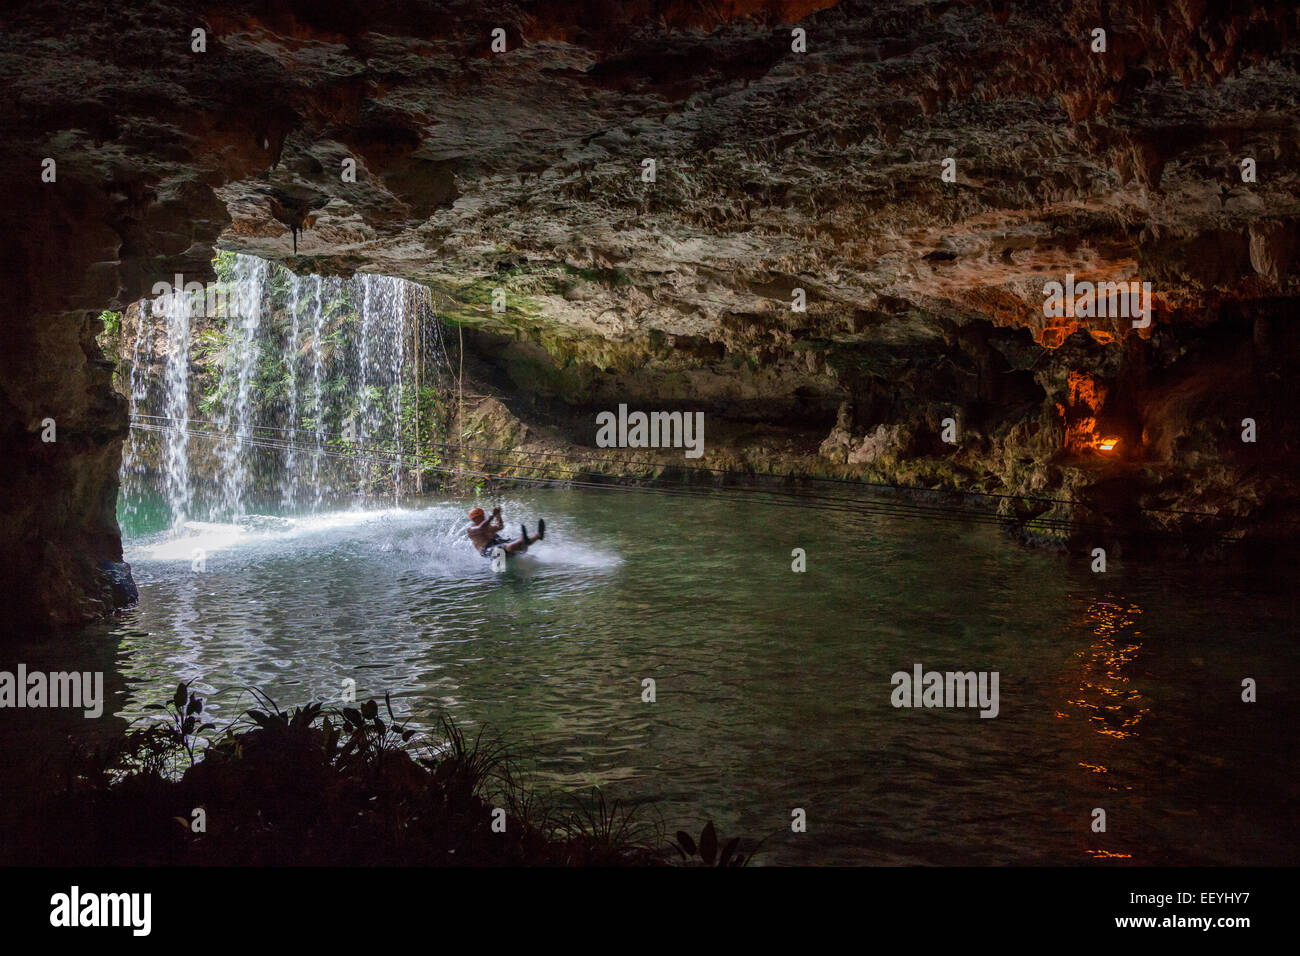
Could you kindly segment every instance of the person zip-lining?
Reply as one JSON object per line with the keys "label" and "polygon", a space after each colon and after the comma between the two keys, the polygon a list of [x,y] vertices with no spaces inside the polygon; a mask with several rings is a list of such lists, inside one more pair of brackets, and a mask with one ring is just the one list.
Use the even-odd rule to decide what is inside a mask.
{"label": "person zip-lining", "polygon": [[539,519],[537,535],[529,536],[525,525],[521,525],[521,537],[513,541],[509,541],[496,533],[505,528],[499,506],[493,509],[490,518],[486,517],[482,508],[476,507],[470,510],[469,515],[471,522],[467,529],[467,535],[482,556],[491,557],[492,548],[500,546],[508,556],[526,552],[529,545],[543,539],[545,532],[545,519]]}

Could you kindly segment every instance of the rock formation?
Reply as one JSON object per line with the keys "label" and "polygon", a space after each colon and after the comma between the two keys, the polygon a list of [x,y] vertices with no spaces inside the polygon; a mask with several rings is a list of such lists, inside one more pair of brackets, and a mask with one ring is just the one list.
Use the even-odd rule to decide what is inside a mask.
{"label": "rock formation", "polygon": [[[446,319],[462,325],[478,371],[526,422],[534,417],[573,444],[592,445],[591,412],[618,402],[708,411],[713,459],[748,467],[1072,497],[1119,529],[1185,523],[1161,508],[1223,514],[1216,530],[1268,541],[1296,516],[1295,427],[1285,375],[1299,344],[1292,324],[1300,211],[1296,6],[1267,0],[967,2],[960,0],[697,0],[483,2],[252,0],[193,5],[153,0],[116,7],[85,0],[47,0],[0,14],[0,155],[11,178],[3,261],[11,301],[0,373],[1,579],[16,598],[19,626],[45,628],[93,619],[127,598],[113,506],[125,415],[93,340],[97,312],[124,307],[175,274],[204,281],[215,248],[255,253],[301,272],[395,274],[430,286]],[[1143,329],[1123,317],[1044,315],[1044,282],[1151,282],[1155,318]],[[956,446],[939,438],[945,417],[961,425]],[[1257,422],[1257,442],[1240,440],[1245,418]],[[41,441],[44,420],[55,420],[57,441]]]}

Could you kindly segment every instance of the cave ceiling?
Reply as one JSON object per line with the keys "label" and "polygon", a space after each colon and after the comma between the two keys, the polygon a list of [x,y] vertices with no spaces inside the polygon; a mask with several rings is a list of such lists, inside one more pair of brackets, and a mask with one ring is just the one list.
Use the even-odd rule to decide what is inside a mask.
{"label": "cave ceiling", "polygon": [[[1152,282],[1158,323],[1194,321],[1227,299],[1269,299],[1294,293],[1291,253],[1298,227],[1296,7],[1286,3],[1070,3],[860,2],[408,3],[30,4],[5,14],[0,70],[8,91],[3,150],[14,165],[54,156],[65,191],[26,200],[51,230],[78,229],[87,280],[31,291],[50,310],[120,306],[176,272],[204,279],[214,248],[254,253],[303,272],[397,274],[432,286],[445,312],[489,325],[516,319],[618,340],[657,332],[745,345],[812,338],[901,342],[930,335],[933,316],[1027,327],[1047,346],[1082,326],[1104,342],[1127,332],[1125,321],[1043,318],[1043,282],[1064,277]],[[506,290],[507,318],[491,312],[488,290]],[[1106,30],[1107,52],[1093,52],[1092,30]],[[805,289],[807,312],[791,310],[793,289]],[[793,51],[795,25],[804,31],[807,52]],[[493,30],[504,30],[506,52],[492,51]],[[204,29],[206,50],[193,51],[193,29]],[[955,183],[940,176],[947,158],[955,161]],[[1254,182],[1242,181],[1245,158],[1255,161]],[[654,160],[655,182],[643,181],[644,160]]]}

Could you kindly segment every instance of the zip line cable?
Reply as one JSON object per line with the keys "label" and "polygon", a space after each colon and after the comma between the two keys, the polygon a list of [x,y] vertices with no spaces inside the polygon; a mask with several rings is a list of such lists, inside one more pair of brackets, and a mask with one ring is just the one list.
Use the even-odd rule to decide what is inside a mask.
{"label": "zip line cable", "polygon": [[[943,506],[933,506],[903,502],[866,502],[856,499],[827,499],[823,497],[752,490],[754,494],[767,496],[756,502],[805,508],[811,506],[842,513],[945,518],[979,523],[1006,524],[1010,519],[989,513]],[[504,479],[530,485],[562,484],[566,486],[637,493],[649,493],[667,496],[716,499],[716,489],[682,486],[636,486],[607,481],[597,482],[583,481],[552,470],[543,470],[543,476],[510,476]],[[348,453],[322,448],[319,453],[324,457],[356,463],[383,464],[407,468],[422,467],[452,476],[481,478],[483,461],[474,459],[460,459],[462,463],[480,466],[472,469],[458,469],[405,453],[401,457]],[[240,443],[249,447],[282,450],[290,444],[283,441],[244,437]],[[143,430],[169,432],[173,428],[147,425],[136,425]],[[314,446],[300,442],[296,447],[305,454],[316,454]],[[189,437],[217,438],[210,432],[188,431]],[[442,460],[455,461],[454,456],[443,456]],[[752,491],[748,489],[729,489],[733,491]],[[1068,524],[1061,520],[1060,525],[1064,529]],[[1038,522],[1045,525],[1052,519]]]}
{"label": "zip line cable", "polygon": [[[214,425],[218,432],[163,423],[177,421],[163,416],[137,415],[132,427],[144,431],[165,433],[181,431],[188,437],[235,442],[249,447],[324,456],[333,460],[435,471],[453,477],[482,478],[533,485],[561,484],[565,486],[716,500],[718,488],[684,483],[651,485],[628,484],[628,478],[548,465],[528,465],[538,476],[484,474],[484,467],[501,467],[491,460],[460,454],[427,455],[418,450],[383,453],[383,446],[391,441],[356,441],[362,451],[342,451],[313,442],[301,442],[289,439],[232,434],[224,423],[189,419],[187,425]],[[1086,529],[1090,525],[1067,518],[1041,515],[1028,518],[996,514],[984,508],[979,509],[948,502],[883,499],[870,501],[797,489],[786,490],[728,487],[727,492],[743,494],[750,502],[774,506],[813,507],[837,513],[899,517],[917,517],[1008,526],[1030,524],[1036,529],[1067,531]],[[1084,502],[1031,496],[942,490],[846,480],[839,484],[912,495],[921,494],[950,498],[1016,499],[1096,509]],[[682,465],[683,470],[733,475],[750,480],[786,477]],[[495,456],[564,457],[553,453],[537,453],[515,450],[485,449]],[[1213,513],[1137,507],[1136,511],[1223,518]],[[299,432],[307,430],[270,426],[251,426],[249,431]],[[627,465],[625,460],[586,457],[590,460]],[[423,448],[457,449],[444,443],[427,443]],[[673,469],[677,466],[645,461],[644,466]],[[1173,529],[1149,529],[1157,533],[1180,533]],[[603,479],[598,481],[580,480],[580,474]],[[369,452],[370,444],[379,446],[381,453]],[[467,466],[458,469],[442,462]]]}
{"label": "zip line cable", "polygon": [[[854,517],[869,516],[894,518],[916,517],[967,524],[996,525],[1004,528],[1024,523],[1008,517],[968,510],[905,506],[895,502],[821,502],[794,494],[758,501],[765,505],[793,507],[803,509],[813,506],[824,512],[836,513]],[[524,484],[590,488],[595,490],[656,494],[669,497],[718,500],[714,491],[666,487],[621,485],[607,482],[587,482],[571,480],[563,476],[543,478],[517,476],[510,479]],[[1099,525],[1074,522],[1068,519],[1046,519],[1040,517],[1032,520],[1036,530],[1079,531],[1094,529],[1104,530]],[[390,457],[358,455],[322,450],[321,454],[326,457],[353,462],[368,462],[410,467],[410,461]],[[459,469],[426,463],[425,467],[451,476],[480,477],[481,471]],[[279,450],[283,443],[252,439],[245,442],[250,446]],[[1177,531],[1154,529],[1148,533],[1178,535]],[[209,433],[195,432],[196,437],[214,437]]]}
{"label": "zip line cable", "polygon": [[[464,449],[485,452],[492,456],[514,456],[526,458],[557,458],[567,461],[584,461],[618,465],[634,465],[692,473],[705,473],[747,481],[772,480],[829,483],[850,487],[914,494],[942,495],[985,499],[1023,501],[1094,509],[1089,502],[1023,493],[994,492],[960,489],[938,489],[846,478],[794,475],[773,475],[707,466],[678,464],[649,460],[642,461],[596,456],[570,455],[554,452],[536,452],[517,449],[499,449],[483,446],[428,442],[421,447],[460,452]],[[1170,508],[1140,507],[1137,511],[1212,519],[1226,517],[1219,513]],[[350,440],[333,434],[326,441],[346,441],[364,446],[373,445],[383,448],[395,444],[389,439]],[[577,474],[587,474],[613,481],[637,480],[635,476],[614,476],[592,471],[569,468],[564,470]],[[281,426],[254,425],[249,430],[259,430],[298,433],[307,430]],[[227,429],[223,423],[207,420],[187,419],[190,425],[202,424]],[[135,418],[172,422],[180,420],[160,416],[136,415]],[[520,480],[520,476],[488,475],[495,480]],[[493,457],[481,460],[484,465],[493,464]],[[528,466],[543,471],[542,466]],[[524,467],[519,464],[506,467]]]}
{"label": "zip line cable", "polygon": [[[462,472],[436,466],[425,457],[401,452],[396,456],[370,455],[326,451],[323,445],[319,453],[335,459],[387,464],[397,467],[416,467],[409,459],[413,458],[425,468],[470,477],[533,483],[561,482],[581,487],[628,487],[615,484],[618,480],[628,480],[574,469],[561,469],[533,466],[543,477],[483,475],[482,470],[485,466],[497,467],[496,463],[483,459],[444,454],[438,460],[458,461],[475,467],[472,471]],[[861,499],[803,493],[775,492],[763,489],[741,488],[727,488],[732,492],[741,492],[751,496],[780,494],[784,498],[794,497],[800,504],[841,503],[857,509],[862,506]],[[983,493],[921,488],[862,482],[862,487],[905,493],[952,497],[978,497],[1015,498],[1020,496],[1000,494],[995,496]],[[902,513],[913,511],[929,514],[943,511],[964,516],[979,516],[980,512],[972,512],[969,508],[950,505],[895,501],[887,503],[892,511]],[[293,448],[314,454],[318,451],[314,444],[288,442],[284,440],[234,436],[235,440],[253,447],[272,448]],[[631,490],[679,490],[689,492],[700,492],[699,486],[680,484],[676,486],[634,486]],[[1093,508],[1085,502],[1029,496],[1023,496],[1028,500]],[[1208,518],[1223,517],[1212,513],[1140,508],[1135,510],[1193,515]],[[229,438],[228,433],[218,436],[203,431],[190,431],[193,437],[210,438]],[[1016,523],[1023,520],[1010,516],[990,515],[998,523]],[[587,474],[604,480],[596,482],[582,482],[574,476]],[[1038,517],[1027,519],[1041,525],[1054,519]],[[732,473],[749,478],[770,477],[740,472]],[[510,450],[491,449],[494,455],[511,454]],[[291,430],[258,425],[269,430]],[[515,452],[525,457],[533,453]],[[659,467],[665,467],[660,463],[647,463]],[[1071,522],[1061,519],[1062,526]],[[365,447],[367,442],[356,442]]]}

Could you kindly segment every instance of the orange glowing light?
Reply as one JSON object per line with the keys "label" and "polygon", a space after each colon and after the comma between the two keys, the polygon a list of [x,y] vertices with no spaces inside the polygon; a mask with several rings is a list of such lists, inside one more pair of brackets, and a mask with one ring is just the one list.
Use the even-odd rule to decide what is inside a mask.
{"label": "orange glowing light", "polygon": [[1112,438],[1099,439],[1097,447],[1104,452],[1110,452],[1115,448],[1119,440],[1118,438]]}

